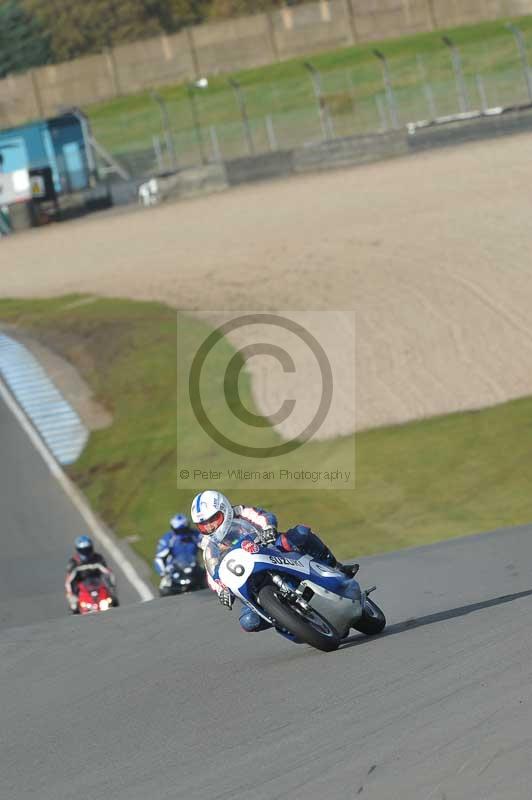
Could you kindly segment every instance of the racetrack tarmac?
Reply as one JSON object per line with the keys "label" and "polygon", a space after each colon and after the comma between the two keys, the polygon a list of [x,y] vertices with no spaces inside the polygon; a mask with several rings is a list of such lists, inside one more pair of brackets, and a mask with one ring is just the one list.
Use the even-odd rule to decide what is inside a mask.
{"label": "racetrack tarmac", "polygon": [[[5,403],[0,398],[0,549],[0,627],[26,624],[64,616],[68,613],[64,595],[65,566],[72,552],[74,538],[82,533],[90,533],[81,515],[56,481]],[[138,601],[138,595],[118,570],[118,589],[121,602],[125,603]]]}
{"label": "racetrack tarmac", "polygon": [[0,797],[12,800],[64,800],[89,796],[92,800],[275,800],[370,798],[377,800],[502,800],[528,799],[532,729],[532,574],[532,527],[524,527],[363,560],[360,574],[362,585],[380,584],[374,596],[390,618],[386,634],[372,640],[356,635],[336,653],[325,654],[286,641],[271,631],[249,635],[239,631],[237,611],[228,612],[207,592],[122,608],[89,618],[61,620],[0,632],[0,694],[2,702]]}

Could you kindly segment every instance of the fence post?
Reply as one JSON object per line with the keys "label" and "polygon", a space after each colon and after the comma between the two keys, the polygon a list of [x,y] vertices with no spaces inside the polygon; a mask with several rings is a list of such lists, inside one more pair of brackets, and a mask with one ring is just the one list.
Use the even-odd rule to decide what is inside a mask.
{"label": "fence post", "polygon": [[460,111],[463,113],[471,109],[470,102],[463,73],[461,59],[459,50],[452,40],[447,36],[441,36],[442,40],[449,49],[455,75],[457,89],[457,93]]}
{"label": "fence post", "polygon": [[532,102],[532,78],[528,61],[526,46],[522,32],[518,27],[511,23],[508,23],[504,26],[513,33],[519,52],[526,81],[528,94],[530,102]]}
{"label": "fence post", "polygon": [[380,95],[375,95],[375,103],[383,132],[388,130],[388,126],[386,114],[384,105],[382,99]]}
{"label": "fence post", "polygon": [[196,103],[195,92],[195,88],[202,89],[208,87],[208,80],[200,78],[193,83],[188,83],[186,88],[190,106],[191,114],[202,165],[206,165],[207,161],[205,153],[201,128]]}
{"label": "fence post", "polygon": [[233,89],[236,97],[240,112],[243,126],[247,143],[248,151],[248,155],[254,155],[254,145],[248,116],[245,102],[240,83],[237,80],[229,78],[228,82]]}
{"label": "fence post", "polygon": [[392,123],[392,127],[397,130],[400,126],[396,100],[392,85],[388,63],[387,59],[381,51],[374,49],[373,54],[381,61],[383,73],[383,79]]}
{"label": "fence post", "polygon": [[318,109],[323,139],[328,140],[335,137],[333,136],[331,121],[328,115],[328,111],[322,94],[321,77],[319,71],[309,62],[304,62],[304,66],[308,71],[311,77],[315,96]]}
{"label": "fence post", "polygon": [[209,128],[210,137],[211,141],[211,148],[214,162],[222,162],[222,157],[217,134],[215,125],[211,125]]}
{"label": "fence post", "polygon": [[265,117],[265,121],[270,150],[275,151],[279,149],[272,118],[270,114]]}
{"label": "fence post", "polygon": [[190,53],[192,59],[194,74],[194,78],[198,79],[200,75],[199,62],[194,40],[193,36],[192,27],[187,25],[184,29],[186,35]]}
{"label": "fence post", "polygon": [[162,126],[165,134],[166,144],[170,159],[171,168],[173,172],[177,172],[177,160],[174,141],[173,140],[170,123],[167,106],[161,95],[151,89],[150,95],[159,107],[161,115]]}
{"label": "fence post", "polygon": [[154,135],[152,138],[152,142],[154,151],[156,158],[159,173],[161,173],[164,171],[164,167],[160,142],[159,136]]}
{"label": "fence post", "polygon": [[483,79],[480,74],[476,74],[475,78],[478,92],[480,98],[482,111],[485,112],[488,107],[488,101]]}
{"label": "fence post", "polygon": [[425,66],[423,58],[421,54],[417,54],[416,59],[423,84],[423,88],[428,105],[430,118],[433,120],[437,118],[437,111],[432,88],[428,80]]}

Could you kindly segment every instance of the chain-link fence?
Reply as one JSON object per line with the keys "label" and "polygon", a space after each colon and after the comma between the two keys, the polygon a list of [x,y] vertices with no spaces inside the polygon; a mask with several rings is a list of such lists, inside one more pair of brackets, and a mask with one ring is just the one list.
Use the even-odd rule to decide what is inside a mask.
{"label": "chain-link fence", "polygon": [[408,56],[398,55],[389,57],[377,50],[366,60],[331,70],[319,70],[310,62],[301,65],[300,73],[269,83],[240,84],[218,78],[209,84],[205,79],[190,85],[177,97],[154,92],[134,110],[92,120],[95,137],[136,176],[177,170],[203,163],[212,163],[268,152],[299,147],[324,140],[401,128],[413,122],[437,119],[462,113],[532,103],[532,73],[528,64],[528,47],[532,33],[523,34],[510,26],[507,37],[494,54],[487,43],[482,41],[460,48],[444,36],[441,48]]}

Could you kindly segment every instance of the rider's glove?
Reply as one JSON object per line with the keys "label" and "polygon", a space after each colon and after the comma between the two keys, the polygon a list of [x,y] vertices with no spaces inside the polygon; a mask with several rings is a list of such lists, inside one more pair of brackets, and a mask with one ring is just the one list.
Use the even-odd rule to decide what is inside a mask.
{"label": "rider's glove", "polygon": [[67,598],[71,611],[76,611],[78,607],[78,601],[76,595],[72,595]]}
{"label": "rider's glove", "polygon": [[231,610],[234,602],[234,597],[230,590],[226,588],[224,588],[219,591],[218,596],[220,603],[226,607]]}
{"label": "rider's glove", "polygon": [[276,528],[272,526],[270,526],[264,529],[263,529],[258,532],[258,537],[261,543],[265,546],[273,545],[276,542],[278,534]]}

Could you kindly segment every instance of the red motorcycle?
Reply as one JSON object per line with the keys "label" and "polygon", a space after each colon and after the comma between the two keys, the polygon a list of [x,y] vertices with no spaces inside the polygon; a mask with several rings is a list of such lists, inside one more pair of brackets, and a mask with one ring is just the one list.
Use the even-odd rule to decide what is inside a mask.
{"label": "red motorcycle", "polygon": [[117,598],[111,592],[106,583],[101,576],[88,576],[79,582],[77,595],[78,599],[78,608],[80,614],[89,614],[107,610],[118,605]]}

